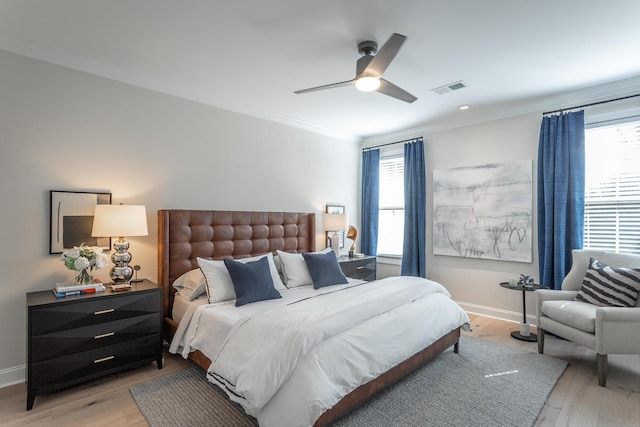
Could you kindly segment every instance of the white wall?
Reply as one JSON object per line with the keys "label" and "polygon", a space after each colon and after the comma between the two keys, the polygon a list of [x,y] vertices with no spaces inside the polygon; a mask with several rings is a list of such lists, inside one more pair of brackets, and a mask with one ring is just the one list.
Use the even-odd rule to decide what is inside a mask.
{"label": "white wall", "polygon": [[[537,148],[541,115],[537,114],[530,114],[457,129],[426,136],[425,154],[429,180],[432,184],[433,169],[440,169],[533,159],[534,183],[537,179]],[[537,239],[533,239],[533,263],[509,262],[441,256],[434,256],[432,252],[432,241],[428,240],[427,269],[429,277],[446,285],[455,300],[469,311],[516,320],[521,320],[522,304],[522,297],[521,293],[499,287],[499,282],[508,280],[509,276],[518,276],[522,273],[538,277],[537,248]],[[537,203],[534,189],[533,206],[533,236],[537,236]],[[529,314],[534,315],[532,294],[527,299]],[[431,210],[432,186],[428,186],[427,199]],[[429,219],[427,229],[432,230],[432,215],[428,215]]]}
{"label": "white wall", "polygon": [[[156,210],[171,208],[298,211],[323,212],[325,203],[343,203],[355,222],[357,214],[359,148],[356,144],[261,120],[169,96],[9,53],[0,50],[0,195],[3,202],[0,226],[0,334],[0,386],[23,381],[26,358],[26,325],[25,292],[51,289],[55,282],[72,280],[73,276],[54,255],[49,255],[49,190],[111,191],[114,203],[147,205],[149,237],[130,238],[133,263],[142,265],[139,276],[157,280]],[[322,215],[317,215],[318,246],[323,248]],[[108,280],[107,269],[98,271],[101,280]],[[335,167],[335,159],[352,167]]]}
{"label": "white wall", "polygon": [[[423,135],[425,146],[425,158],[427,174],[427,257],[426,261],[427,277],[445,285],[455,300],[468,311],[516,321],[522,321],[522,293],[500,288],[499,283],[522,273],[538,277],[537,250],[535,237],[533,249],[533,263],[510,262],[434,255],[432,248],[432,196],[433,170],[498,163],[529,159],[533,159],[534,183],[537,178],[536,167],[538,138],[541,115],[537,113],[518,116],[429,134],[417,130],[415,136]],[[400,267],[396,265],[385,265],[379,268],[379,277],[399,274]],[[532,294],[527,294],[527,313],[532,320],[534,315]],[[537,225],[534,215],[533,234],[537,236]],[[535,214],[537,205],[534,189],[533,211]]]}
{"label": "white wall", "polygon": [[[364,143],[368,146],[420,136],[424,136],[427,180],[427,257],[426,261],[427,277],[445,285],[458,303],[470,312],[521,322],[522,318],[522,293],[499,287],[499,283],[522,274],[532,275],[539,282],[537,235],[537,152],[542,111],[555,109],[560,101],[549,99],[546,106],[544,101],[538,103],[539,111],[452,129],[432,132],[418,128],[393,135],[379,136]],[[434,255],[432,248],[432,187],[433,170],[525,160],[533,159],[533,243],[531,263],[510,262]],[[592,106],[585,109],[585,120],[587,124],[600,122],[618,117],[640,116],[640,98],[631,98],[625,100]],[[593,88],[592,92],[605,99],[614,99],[637,93],[639,79],[635,78]],[[579,99],[590,91],[568,93],[559,97],[566,106],[591,103],[588,99]],[[378,278],[399,275],[400,265],[378,263]],[[535,323],[534,295],[526,293],[526,312],[529,323]],[[610,95],[605,95],[608,88],[612,91]]]}

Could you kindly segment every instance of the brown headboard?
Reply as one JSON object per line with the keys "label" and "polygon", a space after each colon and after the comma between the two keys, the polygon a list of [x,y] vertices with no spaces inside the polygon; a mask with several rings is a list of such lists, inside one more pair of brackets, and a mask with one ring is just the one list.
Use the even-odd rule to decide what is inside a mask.
{"label": "brown headboard", "polygon": [[306,252],[315,250],[315,213],[239,211],[188,210],[158,210],[158,279],[163,287],[164,317],[170,316],[175,290],[171,285],[175,279],[191,269],[198,268],[196,257],[208,259],[243,258],[280,250],[288,252]]}

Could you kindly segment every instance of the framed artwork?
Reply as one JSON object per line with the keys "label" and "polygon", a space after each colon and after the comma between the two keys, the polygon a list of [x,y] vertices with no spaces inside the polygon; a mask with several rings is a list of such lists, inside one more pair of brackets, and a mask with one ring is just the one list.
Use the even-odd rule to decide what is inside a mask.
{"label": "framed artwork", "polygon": [[533,178],[532,159],[498,164],[490,164],[433,171],[433,254],[440,255],[532,263],[533,217]]}
{"label": "framed artwork", "polygon": [[63,191],[50,190],[50,254],[59,254],[68,249],[83,243],[88,246],[98,246],[110,251],[111,238],[99,238],[91,236],[95,206],[99,204],[111,204],[111,193]]}
{"label": "framed artwork", "polygon": [[[326,207],[326,213],[339,213],[344,214],[345,212],[345,206],[343,205],[339,205],[327,204]],[[345,233],[344,231],[340,231],[338,232],[339,238],[339,247],[342,248],[344,247],[344,243]],[[326,232],[326,237],[328,243],[329,241],[329,234],[330,233]]]}

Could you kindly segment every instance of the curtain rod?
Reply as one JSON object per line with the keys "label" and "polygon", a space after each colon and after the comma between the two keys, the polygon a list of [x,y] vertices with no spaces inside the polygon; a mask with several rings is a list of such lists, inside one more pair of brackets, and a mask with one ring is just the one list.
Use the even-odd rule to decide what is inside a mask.
{"label": "curtain rod", "polygon": [[581,108],[603,104],[627,99],[640,96],[640,92],[639,94],[631,95],[614,99],[596,102],[565,108],[555,110],[542,113],[544,114],[542,115],[552,114],[565,111],[574,109]]}
{"label": "curtain rod", "polygon": [[393,142],[377,145],[362,148],[362,151],[379,148],[380,147],[398,144],[405,143],[413,141],[421,140],[424,138],[421,136],[417,137],[400,141]]}

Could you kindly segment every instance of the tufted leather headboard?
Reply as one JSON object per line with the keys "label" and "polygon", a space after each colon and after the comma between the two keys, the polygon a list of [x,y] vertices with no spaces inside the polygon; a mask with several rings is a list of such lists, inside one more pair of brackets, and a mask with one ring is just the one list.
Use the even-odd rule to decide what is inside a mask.
{"label": "tufted leather headboard", "polygon": [[231,258],[243,258],[280,250],[288,252],[306,252],[315,250],[315,213],[235,211],[190,210],[158,210],[158,278],[163,288],[164,317],[170,316],[175,290],[171,285],[176,278],[188,271],[198,267],[196,258],[216,259]]}

